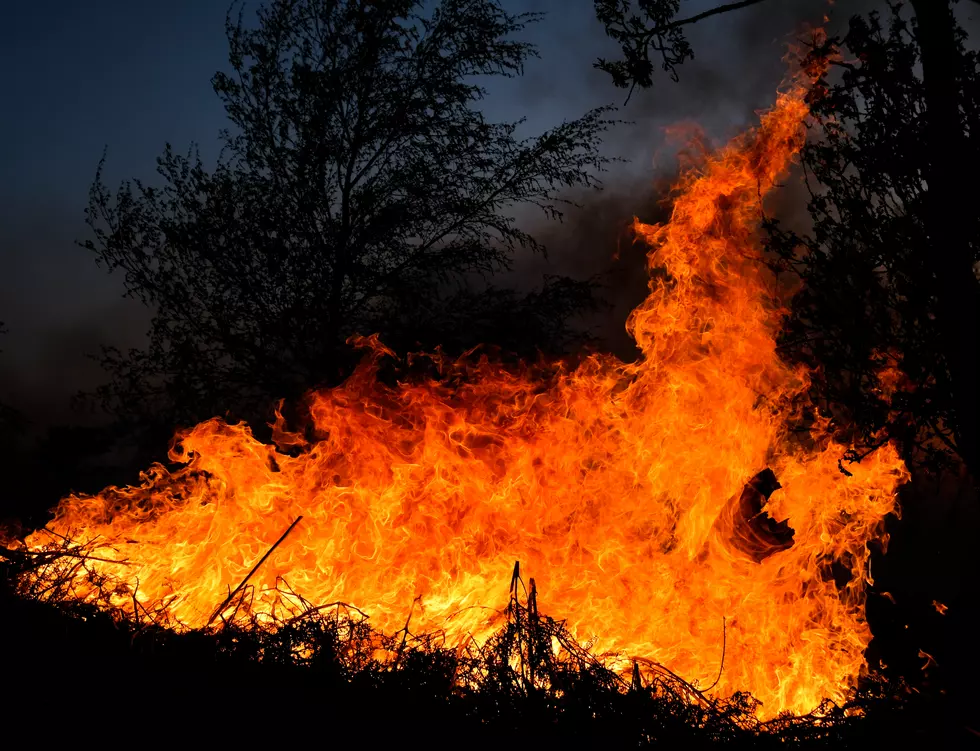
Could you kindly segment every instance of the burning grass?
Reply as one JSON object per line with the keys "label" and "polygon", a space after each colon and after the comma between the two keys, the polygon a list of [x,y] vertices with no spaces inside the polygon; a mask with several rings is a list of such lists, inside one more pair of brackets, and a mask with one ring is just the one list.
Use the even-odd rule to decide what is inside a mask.
{"label": "burning grass", "polygon": [[[251,724],[249,739],[287,737],[315,719],[325,737],[371,745],[434,733],[433,746],[456,745],[521,748],[549,741],[574,745],[602,742],[606,747],[697,747],[721,745],[738,748],[838,748],[904,740],[923,733],[939,743],[950,731],[932,698],[876,677],[866,677],[840,705],[826,700],[811,714],[759,720],[758,702],[745,692],[722,698],[689,683],[657,663],[636,661],[628,678],[615,671],[570,635],[564,623],[540,612],[534,579],[525,582],[516,564],[498,629],[485,641],[450,647],[442,633],[413,633],[410,614],[401,630],[388,635],[373,628],[367,615],[344,602],[310,607],[288,619],[275,622],[247,614],[254,587],[243,585],[229,616],[204,629],[177,631],[158,620],[166,610],[139,616],[115,607],[122,585],[97,573],[86,550],[65,540],[63,549],[30,556],[8,551],[2,573],[0,635],[6,679],[20,697],[6,706],[44,716],[57,696],[67,698],[45,723],[73,722],[113,696],[111,726],[144,730],[163,720],[170,729],[193,725],[197,738],[240,733]],[[71,591],[82,568],[101,597],[81,604]],[[28,576],[44,566],[45,576]]]}
{"label": "burning grass", "polygon": [[[807,399],[808,374],[781,361],[775,343],[784,309],[783,289],[761,258],[757,234],[763,199],[803,143],[807,87],[794,83],[759,124],[681,179],[669,224],[634,226],[638,241],[649,245],[650,294],[627,323],[644,356],[633,364],[594,354],[574,368],[562,363],[507,368],[486,358],[424,357],[437,376],[389,383],[379,364],[392,355],[374,336],[359,340],[369,354],[346,383],[310,395],[308,430],[275,421],[271,445],[257,440],[248,427],[210,420],[178,435],[170,455],[177,468],[154,465],[137,486],[66,498],[46,527],[14,543],[9,555],[20,608],[51,604],[101,626],[109,641],[124,643],[122,669],[145,663],[178,684],[176,691],[239,696],[234,711],[259,705],[280,716],[327,695],[342,728],[348,713],[371,708],[383,719],[359,727],[371,736],[397,734],[398,722],[464,729],[467,740],[593,737],[616,743],[834,744],[880,730],[879,710],[900,728],[907,695],[868,676],[865,651],[872,637],[865,615],[871,546],[885,543],[884,518],[895,509],[895,490],[909,476],[893,445],[840,472],[846,451]],[[514,572],[508,597],[501,584],[515,558],[526,563],[539,585]],[[557,621],[539,612],[539,592],[567,620]],[[180,675],[209,669],[204,684]]]}
{"label": "burning grass", "polygon": [[[366,358],[345,383],[308,395],[306,426],[289,425],[278,415],[269,444],[258,440],[248,427],[212,419],[179,434],[170,452],[171,466],[151,466],[138,485],[63,499],[50,523],[21,542],[24,552],[44,553],[67,538],[81,542],[88,558],[57,563],[56,574],[67,573],[58,595],[97,601],[110,590],[110,604],[138,621],[148,617],[196,629],[233,616],[244,582],[251,585],[248,611],[274,624],[303,611],[305,602],[349,602],[369,613],[378,631],[394,633],[410,611],[417,632],[443,633],[453,649],[490,638],[501,626],[492,614],[502,578],[515,559],[526,564],[575,639],[590,642],[620,673],[628,674],[635,660],[647,659],[725,695],[751,691],[765,717],[814,711],[825,697],[841,703],[864,670],[871,634],[864,614],[870,546],[883,541],[883,519],[894,509],[896,489],[908,474],[891,444],[840,472],[848,448],[829,436],[828,421],[807,400],[808,373],[784,363],[776,348],[785,291],[763,260],[757,237],[763,198],[800,150],[807,113],[805,84],[793,84],[751,130],[686,174],[677,189],[670,221],[660,227],[635,223],[637,241],[649,247],[650,293],[627,324],[644,355],[633,364],[594,354],[580,362],[506,366],[476,353],[453,361],[436,353],[412,358],[429,374],[400,380],[382,377],[394,355],[375,337],[361,338]],[[289,528],[288,539],[269,556],[269,547]],[[721,637],[726,637],[725,670],[719,671]]]}

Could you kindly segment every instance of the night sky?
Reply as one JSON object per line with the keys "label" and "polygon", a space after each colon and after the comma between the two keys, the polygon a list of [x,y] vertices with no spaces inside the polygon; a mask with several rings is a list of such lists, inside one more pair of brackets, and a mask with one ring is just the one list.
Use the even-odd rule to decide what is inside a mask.
{"label": "night sky", "polygon": [[[214,72],[226,66],[224,28],[228,0],[172,0],[162,3],[103,0],[84,4],[69,0],[50,0],[44,3],[15,3],[5,9],[0,40],[4,116],[0,120],[0,317],[12,332],[0,340],[0,398],[20,407],[37,423],[69,419],[69,396],[100,381],[100,369],[85,358],[102,344],[137,345],[148,320],[146,310],[122,297],[121,279],[98,268],[91,256],[72,242],[86,237],[83,216],[89,186],[104,147],[108,147],[107,182],[113,188],[122,178],[153,178],[156,158],[167,141],[181,151],[196,140],[206,161],[216,157],[217,131],[225,125],[224,113],[209,83]],[[671,157],[662,129],[680,121],[697,121],[713,138],[726,138],[755,119],[754,111],[768,105],[785,70],[781,60],[789,37],[806,21],[818,23],[828,6],[825,0],[775,0],[743,11],[714,18],[690,28],[689,37],[697,57],[680,68],[680,84],[659,75],[654,90],[637,93],[619,116],[636,122],[609,135],[607,152],[631,160],[606,176],[607,197],[634,192],[671,168]],[[598,56],[614,57],[617,52],[594,17],[592,2],[584,0],[509,0],[507,9],[550,12],[527,33],[539,47],[542,59],[532,61],[522,79],[495,82],[484,110],[495,121],[528,117],[528,136],[599,104],[623,102],[624,94],[591,65]],[[547,269],[540,263],[517,264],[526,274],[587,272],[606,260],[550,227],[547,234],[555,239]],[[718,4],[715,0],[684,2],[685,16]],[[865,10],[871,2],[837,2],[851,13]],[[838,10],[834,25],[847,18]],[[588,213],[572,219],[588,221]]]}

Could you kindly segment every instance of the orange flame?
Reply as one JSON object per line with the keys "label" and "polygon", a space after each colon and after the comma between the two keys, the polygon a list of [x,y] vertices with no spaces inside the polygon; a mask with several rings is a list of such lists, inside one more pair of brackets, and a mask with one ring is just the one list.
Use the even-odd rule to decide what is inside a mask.
{"label": "orange flame", "polygon": [[[883,523],[907,474],[894,448],[886,446],[842,475],[837,464],[846,447],[794,432],[807,391],[807,374],[781,362],[774,343],[783,312],[775,279],[761,262],[756,233],[762,198],[802,145],[805,87],[781,94],[756,131],[743,135],[682,179],[670,222],[660,227],[635,223],[636,236],[649,245],[650,294],[627,323],[644,356],[635,364],[595,355],[574,369],[557,365],[508,370],[488,360],[436,361],[448,378],[387,386],[377,378],[378,359],[387,352],[375,337],[360,340],[369,356],[342,386],[310,395],[314,439],[290,431],[279,416],[273,446],[256,441],[247,427],[212,419],[178,436],[169,458],[185,465],[174,472],[155,464],[139,485],[64,499],[49,527],[26,538],[27,548],[40,550],[59,534],[90,545],[91,556],[127,560],[128,566],[92,560],[88,568],[122,578],[115,604],[124,611],[157,608],[186,627],[201,627],[299,515],[302,520],[251,576],[253,613],[277,614],[299,602],[283,592],[282,581],[310,602],[345,601],[369,613],[375,627],[393,633],[411,611],[414,631],[442,630],[452,645],[487,636],[494,627],[493,609],[506,603],[507,582],[516,559],[534,576],[547,610],[566,619],[570,632],[623,669],[636,657],[656,662],[697,685],[710,685],[718,696],[744,689],[763,702],[762,714],[812,711],[824,697],[840,700],[865,667],[864,652],[871,636],[864,614],[870,542],[881,538]],[[78,573],[73,596],[93,598],[91,578]]]}

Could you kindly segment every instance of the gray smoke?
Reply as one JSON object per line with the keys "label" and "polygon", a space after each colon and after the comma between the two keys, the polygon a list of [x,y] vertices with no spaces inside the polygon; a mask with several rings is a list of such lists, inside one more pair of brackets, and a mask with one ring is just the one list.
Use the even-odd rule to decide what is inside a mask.
{"label": "gray smoke", "polygon": [[[825,0],[799,0],[795,2],[771,2],[707,19],[689,27],[688,36],[696,56],[679,67],[679,82],[660,74],[651,90],[635,90],[619,115],[632,123],[618,127],[608,140],[608,154],[630,160],[606,174],[602,192],[578,194],[579,208],[570,209],[560,224],[529,218],[529,227],[548,246],[548,258],[528,257],[518,259],[514,275],[517,285],[531,287],[547,273],[583,278],[599,276],[609,308],[583,322],[606,348],[625,359],[637,353],[625,331],[626,317],[647,293],[646,249],[634,245],[628,227],[634,216],[646,221],[662,221],[668,217],[667,195],[678,173],[677,153],[686,131],[701,133],[709,145],[718,145],[758,122],[758,112],[770,106],[789,69],[785,59],[791,45],[807,40],[806,29],[822,25],[831,35],[845,30],[849,16],[883,4],[860,0],[830,8]],[[616,58],[618,50],[595,20],[566,31],[560,49],[575,52],[562,61],[567,74],[557,79],[549,77],[554,68],[541,64],[530,69],[520,83],[523,102],[563,103],[563,113],[573,101],[582,109],[612,101],[618,104],[626,98],[626,91],[613,88],[607,75],[591,66],[598,57]],[[796,229],[807,226],[806,195],[800,174],[792,174],[767,203],[767,211]],[[689,3],[690,15],[715,3]],[[558,2],[539,2],[540,9],[557,11]]]}
{"label": "gray smoke", "polygon": [[[511,275],[495,282],[534,288],[547,273],[583,278],[599,276],[611,307],[585,322],[609,349],[626,358],[635,353],[623,328],[628,313],[646,294],[647,277],[643,249],[633,246],[627,228],[634,215],[648,221],[665,219],[665,191],[675,177],[677,144],[666,137],[668,126],[696,122],[710,142],[721,143],[756,121],[756,112],[770,105],[787,68],[783,60],[788,44],[809,24],[821,24],[824,12],[832,12],[831,31],[843,27],[848,14],[882,5],[868,0],[843,0],[831,9],[826,0],[775,0],[709,19],[687,28],[696,57],[679,68],[680,82],[659,75],[651,91],[636,91],[619,116],[632,121],[608,134],[606,153],[629,160],[604,174],[605,190],[575,196],[581,207],[568,209],[564,223],[545,221],[539,215],[521,214],[522,222],[549,247],[548,258],[520,256]],[[89,419],[70,411],[70,399],[77,391],[95,387],[104,377],[91,357],[103,344],[125,348],[141,344],[149,315],[140,304],[122,298],[122,279],[97,267],[88,253],[72,245],[87,232],[82,220],[83,194],[69,201],[41,198],[29,215],[0,207],[0,249],[6,274],[0,276],[0,316],[11,332],[0,340],[0,399],[17,405],[38,425]],[[516,81],[494,82],[486,106],[488,116],[501,121],[527,116],[526,132],[530,136],[599,104],[622,103],[627,92],[614,88],[606,75],[592,67],[598,57],[616,58],[618,50],[595,19],[590,2],[570,3],[565,0],[511,1],[511,10],[547,11],[548,17],[527,33],[541,47],[542,59],[529,63],[525,76]],[[788,192],[776,200],[780,216],[803,215],[801,196]],[[682,11],[686,16],[717,4],[712,0],[685,2]],[[114,165],[123,175],[146,173],[145,165]],[[213,30],[214,44],[223,44],[220,27]],[[978,15],[963,7],[960,15]]]}

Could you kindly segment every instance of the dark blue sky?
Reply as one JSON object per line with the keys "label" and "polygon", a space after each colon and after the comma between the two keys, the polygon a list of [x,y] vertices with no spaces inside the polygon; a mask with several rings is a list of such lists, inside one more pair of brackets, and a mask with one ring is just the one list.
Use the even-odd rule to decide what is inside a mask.
{"label": "dark blue sky", "polygon": [[[0,341],[0,397],[22,405],[40,421],[62,417],[72,392],[98,382],[98,369],[84,358],[102,343],[135,344],[146,325],[145,313],[135,304],[121,299],[121,280],[104,272],[73,240],[85,236],[83,217],[88,188],[104,146],[109,146],[106,176],[111,186],[126,177],[152,178],[155,158],[168,140],[180,149],[197,140],[205,156],[214,156],[217,132],[224,124],[223,112],[209,85],[212,74],[225,66],[224,20],[229,0],[170,0],[163,2],[49,0],[43,3],[10,3],[2,12],[0,27],[0,66],[3,96],[0,139],[0,315],[12,332]],[[609,136],[608,151],[632,160],[630,165],[607,177],[612,191],[654,178],[653,156],[663,153],[663,125],[694,119],[716,137],[726,137],[752,120],[754,111],[769,104],[784,69],[781,61],[787,37],[805,20],[819,21],[827,0],[773,0],[749,10],[712,19],[691,28],[690,38],[698,58],[682,67],[680,84],[661,77],[653,91],[639,93],[621,115],[636,122]],[[541,53],[522,79],[495,84],[484,109],[491,118],[504,121],[527,115],[529,136],[600,103],[621,102],[624,94],[591,66],[597,56],[616,54],[593,15],[591,0],[505,0],[509,10],[547,10],[548,18],[528,31]],[[683,5],[685,15],[716,4],[715,0],[690,0]],[[551,271],[563,271],[562,252],[556,252]]]}

